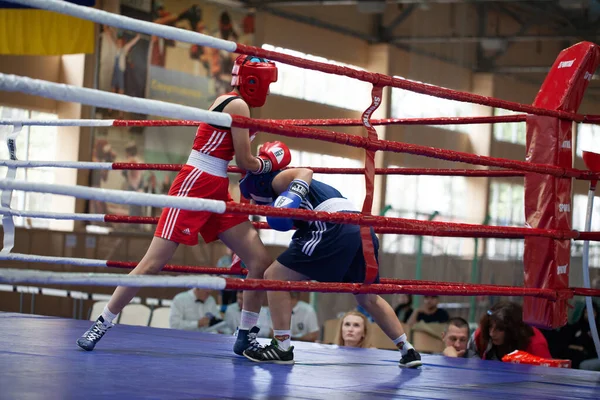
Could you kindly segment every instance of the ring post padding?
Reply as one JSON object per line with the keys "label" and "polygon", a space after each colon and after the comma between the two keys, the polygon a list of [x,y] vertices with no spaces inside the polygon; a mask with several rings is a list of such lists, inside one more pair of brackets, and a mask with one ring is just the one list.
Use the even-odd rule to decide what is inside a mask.
{"label": "ring post padding", "polygon": [[[600,63],[600,48],[593,43],[583,42],[562,51],[557,58],[541,88],[534,102],[534,106],[563,111],[574,112],[578,109],[591,76]],[[571,230],[571,193],[572,179],[532,173],[526,173],[525,178],[525,215],[528,226],[535,228],[559,230]],[[537,288],[565,289],[569,286],[570,240],[534,237],[526,237],[525,241],[524,260],[524,283],[526,287]],[[527,161],[533,163],[550,164],[565,168],[572,168],[572,122],[553,117],[529,115],[527,119]],[[523,306],[523,318],[526,323],[543,328],[557,328],[567,324],[567,302],[563,298],[555,302],[544,299],[525,299]]]}

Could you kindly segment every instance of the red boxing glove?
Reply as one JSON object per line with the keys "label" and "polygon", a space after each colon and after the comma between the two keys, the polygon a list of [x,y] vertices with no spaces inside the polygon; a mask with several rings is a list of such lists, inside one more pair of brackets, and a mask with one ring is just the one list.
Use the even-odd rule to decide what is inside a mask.
{"label": "red boxing glove", "polygon": [[261,164],[260,168],[252,173],[256,174],[260,174],[283,169],[291,162],[291,154],[289,148],[283,143],[279,141],[267,142],[261,148],[257,157]]}
{"label": "red boxing glove", "polygon": [[571,368],[571,360],[555,359],[546,359],[541,357],[535,356],[529,353],[520,350],[516,350],[502,357],[503,362],[522,364],[545,366],[549,367],[562,368]]}

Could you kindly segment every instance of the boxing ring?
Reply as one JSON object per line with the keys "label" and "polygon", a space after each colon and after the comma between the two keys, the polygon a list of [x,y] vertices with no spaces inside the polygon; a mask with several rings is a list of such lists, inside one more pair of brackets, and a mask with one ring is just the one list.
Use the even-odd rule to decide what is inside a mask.
{"label": "boxing ring", "polygon": [[397,351],[347,348],[296,342],[297,357],[295,366],[267,364],[253,365],[246,359],[230,355],[235,338],[229,336],[145,327],[121,326],[111,332],[111,338],[91,354],[73,348],[75,338],[88,328],[88,321],[5,313],[0,313],[0,352],[2,359],[0,366],[0,398],[136,398],[163,399],[167,398],[276,399],[387,399],[396,398],[419,399],[494,399],[521,398],[537,399],[598,398],[600,387],[598,373],[467,359],[451,359],[443,356],[423,355],[424,364],[419,370],[397,368]]}
{"label": "boxing ring", "polygon": [[[14,2],[68,14],[103,24],[228,51],[262,57],[292,65],[366,81],[373,85],[372,103],[360,120],[338,119],[306,120],[257,120],[178,105],[0,73],[0,90],[26,93],[71,102],[169,118],[165,120],[0,120],[10,131],[6,140],[12,157],[0,163],[8,168],[6,179],[1,179],[4,246],[0,256],[3,263],[46,263],[87,267],[133,269],[137,263],[108,260],[56,257],[14,253],[14,216],[122,223],[157,224],[158,218],[95,214],[67,214],[19,211],[9,207],[13,190],[40,192],[125,204],[280,217],[360,225],[363,236],[370,243],[369,227],[381,234],[393,234],[493,238],[524,238],[526,242],[525,269],[537,279],[545,273],[552,277],[536,286],[526,279],[525,287],[382,278],[379,284],[372,283],[378,272],[372,246],[364,246],[367,274],[364,284],[275,281],[201,276],[197,274],[240,275],[246,273],[238,262],[229,269],[168,264],[163,271],[180,275],[138,276],[0,268],[0,283],[19,283],[164,287],[357,293],[447,295],[524,295],[526,319],[538,325],[560,326],[566,315],[567,301],[575,295],[583,295],[591,308],[591,296],[600,296],[600,290],[590,290],[588,266],[589,241],[600,241],[600,232],[589,232],[596,181],[600,178],[598,156],[590,152],[583,155],[590,171],[573,169],[559,151],[571,151],[571,122],[600,123],[599,115],[579,115],[576,111],[589,78],[600,63],[600,47],[584,42],[561,52],[540,92],[548,93],[547,81],[562,81],[564,91],[541,104],[527,105],[456,91],[387,76],[307,60],[167,26],[158,25],[58,1],[20,0]],[[109,396],[163,398],[394,398],[506,398],[510,396],[537,398],[600,398],[600,375],[591,372],[426,355],[419,370],[397,369],[398,353],[383,350],[339,348],[334,346],[296,342],[297,353],[295,366],[254,365],[232,353],[233,337],[144,327],[118,326],[94,353],[79,352],[73,341],[89,326],[89,322],[0,312],[0,398],[45,397],[50,392],[60,398]],[[53,184],[15,181],[16,169],[42,167],[117,170],[179,170],[182,165],[85,162],[18,161],[14,158],[16,138],[23,125],[92,126],[197,126],[200,122],[251,129],[287,137],[297,137],[362,148],[366,151],[365,168],[312,168],[315,172],[365,175],[367,193],[361,214],[333,213],[283,209],[249,204]],[[535,203],[549,216],[562,212],[554,219],[538,219],[532,227],[504,227],[391,218],[371,215],[375,174],[432,175],[483,177],[523,177],[526,181],[526,208]],[[527,121],[529,135],[548,131],[557,148],[547,154],[533,151],[527,162],[502,159],[379,139],[374,126],[395,124],[418,125],[509,123]],[[501,117],[432,118],[371,120],[371,116],[380,104],[384,86],[525,113]],[[374,168],[375,151],[392,151],[499,169],[430,169]],[[565,187],[557,189],[573,179],[590,180],[586,232],[570,230]],[[563,267],[571,240],[584,240],[584,287],[569,287]],[[319,126],[365,126],[366,137],[325,130]],[[542,194],[531,191],[540,184],[551,188],[546,203],[536,203]],[[564,68],[564,60],[577,57],[573,69]],[[258,229],[269,229],[265,223],[254,223]],[[244,172],[230,166],[229,173]],[[558,146],[568,139],[569,147]]]}

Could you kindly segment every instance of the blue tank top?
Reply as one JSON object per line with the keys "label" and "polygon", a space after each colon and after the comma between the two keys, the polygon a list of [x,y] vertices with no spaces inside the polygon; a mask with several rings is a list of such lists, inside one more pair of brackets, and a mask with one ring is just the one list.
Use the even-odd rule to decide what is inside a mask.
{"label": "blue tank top", "polygon": [[[332,198],[345,198],[338,190],[327,184],[313,179],[309,186],[310,190],[305,200],[301,204],[299,209],[313,210],[323,202]],[[299,229],[309,228],[310,221],[294,220],[294,226]]]}

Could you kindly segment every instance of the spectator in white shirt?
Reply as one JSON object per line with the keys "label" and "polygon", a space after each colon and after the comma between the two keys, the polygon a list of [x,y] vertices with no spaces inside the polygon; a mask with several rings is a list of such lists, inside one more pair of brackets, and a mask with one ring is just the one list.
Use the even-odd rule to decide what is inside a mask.
{"label": "spectator in white shirt", "polygon": [[[223,333],[233,334],[239,326],[241,319],[241,311],[243,307],[243,291],[237,291],[237,302],[228,305],[225,314],[225,320],[227,327],[227,331]],[[260,328],[258,335],[258,337],[267,338],[272,336],[272,328],[270,315],[267,307],[262,306],[260,311],[258,321],[256,325]]]}
{"label": "spectator in white shirt", "polygon": [[221,321],[220,316],[219,309],[214,298],[210,295],[210,291],[206,289],[195,288],[185,292],[177,294],[174,298],[171,305],[169,322],[172,329],[178,329],[196,331],[204,331],[211,326]]}
{"label": "spectator in white shirt", "polygon": [[303,301],[299,300],[299,292],[291,292],[292,305],[291,328],[291,336],[293,340],[311,342],[315,342],[319,337],[320,330],[315,310],[311,305]]}

